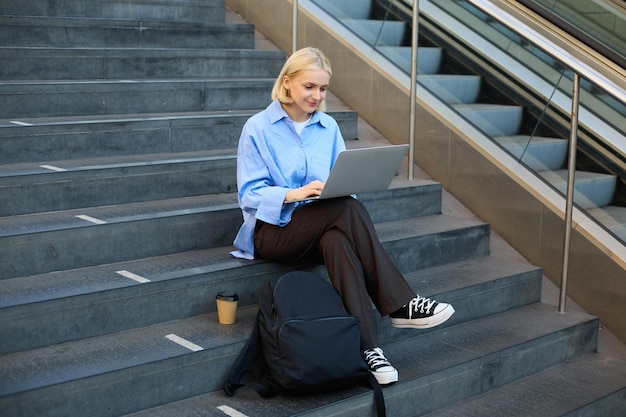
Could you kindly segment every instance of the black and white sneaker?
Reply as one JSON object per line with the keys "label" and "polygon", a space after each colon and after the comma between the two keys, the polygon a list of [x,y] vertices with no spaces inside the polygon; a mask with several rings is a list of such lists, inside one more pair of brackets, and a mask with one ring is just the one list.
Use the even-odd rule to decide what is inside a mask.
{"label": "black and white sneaker", "polygon": [[387,385],[398,381],[398,372],[388,361],[383,354],[383,350],[379,347],[375,347],[364,351],[363,354],[365,360],[368,366],[369,370],[374,376],[380,385]]}
{"label": "black and white sneaker", "polygon": [[450,304],[438,302],[429,298],[422,297],[418,295],[402,308],[390,314],[390,320],[393,327],[400,328],[410,328],[425,329],[437,326],[445,322],[454,314],[455,310]]}

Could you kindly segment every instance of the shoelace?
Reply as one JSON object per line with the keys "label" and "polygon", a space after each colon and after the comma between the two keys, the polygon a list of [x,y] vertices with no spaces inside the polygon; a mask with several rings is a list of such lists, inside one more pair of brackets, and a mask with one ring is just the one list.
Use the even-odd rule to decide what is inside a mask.
{"label": "shoelace", "polygon": [[431,300],[430,298],[422,297],[418,295],[413,299],[409,303],[409,313],[411,314],[413,311],[423,313],[430,314],[430,310],[436,302],[435,300]]}
{"label": "shoelace", "polygon": [[364,353],[365,359],[371,369],[376,369],[383,366],[392,366],[384,356],[381,349],[377,348],[373,348],[365,351]]}

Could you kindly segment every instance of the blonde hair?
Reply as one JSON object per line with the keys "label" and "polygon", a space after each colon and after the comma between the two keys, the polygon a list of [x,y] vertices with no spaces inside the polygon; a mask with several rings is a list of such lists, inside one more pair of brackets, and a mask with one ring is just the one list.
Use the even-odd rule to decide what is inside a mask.
{"label": "blonde hair", "polygon": [[[278,76],[273,87],[271,96],[273,101],[277,99],[284,104],[292,103],[293,101],[289,96],[288,90],[284,88],[283,78],[286,76],[291,79],[300,71],[307,70],[323,70],[332,76],[332,72],[330,64],[327,58],[318,48],[306,47],[296,51],[288,58]],[[327,101],[323,100],[316,110],[325,111]]]}

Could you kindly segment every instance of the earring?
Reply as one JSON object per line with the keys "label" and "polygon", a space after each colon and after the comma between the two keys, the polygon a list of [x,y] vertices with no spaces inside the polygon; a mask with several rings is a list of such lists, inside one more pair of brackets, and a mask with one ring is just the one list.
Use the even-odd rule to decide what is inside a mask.
{"label": "earring", "polygon": [[286,96],[289,97],[290,97],[290,89],[287,89],[286,87]]}

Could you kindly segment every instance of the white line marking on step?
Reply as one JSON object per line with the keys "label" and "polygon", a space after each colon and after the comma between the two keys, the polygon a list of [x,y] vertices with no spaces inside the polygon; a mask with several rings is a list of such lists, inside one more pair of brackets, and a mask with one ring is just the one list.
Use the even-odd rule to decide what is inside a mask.
{"label": "white line marking on step", "polygon": [[106,221],[101,220],[87,215],[77,215],[76,217],[89,222],[96,224],[106,224]]}
{"label": "white line marking on step", "polygon": [[248,416],[230,407],[225,405],[217,406],[217,410],[218,409],[227,415],[233,417],[248,417]]}
{"label": "white line marking on step", "polygon": [[10,121],[9,123],[18,125],[23,126],[33,126],[33,124],[25,122],[17,121]]}
{"label": "white line marking on step", "polygon": [[174,334],[171,334],[164,336],[168,339],[186,348],[195,352],[200,351],[204,350],[203,349],[202,347],[193,343]]}
{"label": "white line marking on step", "polygon": [[126,270],[119,270],[121,271],[116,271],[116,273],[127,278],[131,279],[140,283],[143,283],[152,282],[148,279],[133,273]]}
{"label": "white line marking on step", "polygon": [[40,165],[40,168],[48,169],[53,171],[60,172],[66,171],[66,169],[50,165]]}

